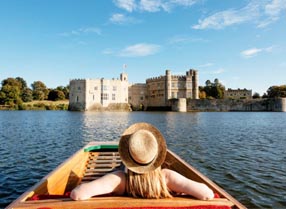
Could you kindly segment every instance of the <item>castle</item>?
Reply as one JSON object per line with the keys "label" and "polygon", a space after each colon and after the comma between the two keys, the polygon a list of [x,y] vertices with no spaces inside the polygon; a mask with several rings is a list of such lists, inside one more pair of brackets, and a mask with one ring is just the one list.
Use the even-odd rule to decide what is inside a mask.
{"label": "castle", "polygon": [[128,105],[128,77],[126,73],[122,73],[120,76],[120,79],[112,79],[110,80],[102,78],[100,79],[79,79],[71,80],[70,83],[69,109],[72,110],[82,111],[93,110],[102,110],[106,108],[115,104],[122,104],[126,106]]}
{"label": "castle", "polygon": [[198,71],[192,69],[186,72],[186,75],[172,75],[170,70],[166,70],[166,75],[147,79],[145,84],[128,84],[128,76],[125,72],[120,74],[120,79],[113,79],[109,80],[104,78],[98,79],[76,79],[70,81],[70,88],[69,109],[72,110],[84,111],[93,110],[116,110],[120,109],[127,110],[129,105],[135,109],[160,108],[170,107],[169,99],[179,99],[184,98],[195,99],[199,99],[198,78]]}
{"label": "castle", "polygon": [[224,91],[224,98],[227,99],[251,99],[252,97],[252,90],[242,89],[232,89],[228,88],[228,89]]}

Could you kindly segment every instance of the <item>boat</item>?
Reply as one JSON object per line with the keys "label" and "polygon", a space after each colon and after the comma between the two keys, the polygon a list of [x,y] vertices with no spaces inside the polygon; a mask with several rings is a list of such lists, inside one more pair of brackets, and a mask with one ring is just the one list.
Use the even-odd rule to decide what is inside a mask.
{"label": "boat", "polygon": [[74,201],[69,198],[70,191],[78,185],[84,183],[94,180],[108,173],[118,169],[124,169],[118,151],[118,142],[90,142],[74,154],[36,184],[7,206],[7,209],[34,208],[76,209],[105,208],[157,208],[178,208],[183,209],[187,208],[192,209],[198,208],[202,209],[206,208],[225,209],[246,209],[246,207],[215,183],[192,166],[187,163],[172,151],[168,149],[165,161],[162,166],[176,171],[193,180],[207,184],[215,193],[217,198],[205,201],[196,199],[185,195],[176,196],[172,198],[158,199],[147,199],[122,196],[106,195],[96,196],[84,201]]}

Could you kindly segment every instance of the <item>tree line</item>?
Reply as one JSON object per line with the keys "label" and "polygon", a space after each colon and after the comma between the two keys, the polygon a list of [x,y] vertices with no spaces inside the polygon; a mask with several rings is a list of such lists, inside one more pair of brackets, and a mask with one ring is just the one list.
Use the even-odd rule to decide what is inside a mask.
{"label": "tree line", "polygon": [[[223,99],[224,97],[225,86],[216,78],[215,80],[214,78],[214,82],[212,82],[209,80],[208,79],[205,83],[205,86],[199,86],[199,98],[202,99]],[[286,97],[286,85],[282,85],[278,86],[279,85],[275,85],[268,88],[267,92],[260,96],[259,93],[255,92],[252,97],[255,99],[258,98],[277,98]]]}
{"label": "tree line", "polygon": [[10,78],[4,79],[1,83],[2,85],[0,91],[0,105],[6,105],[12,107],[21,105],[26,102],[31,102],[35,100],[46,100],[55,101],[64,100],[69,98],[69,86],[63,87],[65,86],[59,86],[55,89],[47,88],[45,84],[41,81],[36,81],[31,84],[31,88],[27,87],[27,83],[22,77],[17,77],[15,78]]}

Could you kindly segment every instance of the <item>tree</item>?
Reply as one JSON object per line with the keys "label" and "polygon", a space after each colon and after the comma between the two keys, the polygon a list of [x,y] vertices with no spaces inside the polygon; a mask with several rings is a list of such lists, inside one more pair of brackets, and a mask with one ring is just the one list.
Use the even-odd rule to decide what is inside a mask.
{"label": "tree", "polygon": [[55,89],[61,91],[64,93],[65,97],[65,99],[69,99],[69,85],[65,87],[63,86],[59,86]]}
{"label": "tree", "polygon": [[25,88],[22,92],[21,99],[22,97],[23,102],[29,102],[33,101],[33,91],[29,88]]}
{"label": "tree", "polygon": [[260,98],[260,94],[256,92],[255,92],[252,97],[253,99],[257,99]]}
{"label": "tree", "polygon": [[206,86],[211,86],[212,84],[210,80],[208,80],[205,82]]}
{"label": "tree", "polygon": [[267,89],[267,94],[269,98],[273,98],[286,97],[286,85],[283,85],[279,86],[273,86],[269,87],[268,91]]}
{"label": "tree", "polygon": [[50,91],[48,96],[48,100],[55,101],[64,100],[65,98],[65,93],[64,95],[63,91],[54,89],[55,90],[52,90]]}
{"label": "tree", "polygon": [[265,92],[262,97],[262,98],[266,99],[264,98],[268,98],[268,96]]}
{"label": "tree", "polygon": [[204,91],[200,91],[199,94],[199,98],[202,99],[206,99],[207,95],[206,97],[206,92]]}
{"label": "tree", "polygon": [[40,81],[36,81],[30,86],[32,86],[33,94],[34,101],[35,100],[44,100],[48,98],[48,95],[49,91],[44,83]]}
{"label": "tree", "polygon": [[20,77],[16,77],[16,80],[20,83],[20,87],[21,91],[25,89],[26,87],[27,89],[27,84],[25,80],[24,79]]}
{"label": "tree", "polygon": [[213,83],[209,80],[206,81],[206,86],[201,89],[200,88],[200,92],[204,91],[206,95],[206,98],[211,98],[222,99],[224,97],[224,93],[225,87],[221,84],[217,78],[216,78]]}
{"label": "tree", "polygon": [[8,78],[2,81],[2,87],[0,91],[0,102],[1,104],[10,105],[17,105],[22,103],[23,102],[21,98],[21,82],[13,78]]}

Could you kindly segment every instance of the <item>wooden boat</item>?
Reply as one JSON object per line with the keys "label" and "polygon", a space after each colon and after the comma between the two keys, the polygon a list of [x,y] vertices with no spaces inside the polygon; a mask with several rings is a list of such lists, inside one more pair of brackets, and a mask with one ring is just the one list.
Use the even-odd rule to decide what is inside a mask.
{"label": "wooden boat", "polygon": [[161,199],[146,199],[121,196],[110,196],[110,195],[94,197],[84,201],[74,201],[69,198],[68,194],[72,189],[78,185],[98,178],[109,172],[111,172],[116,169],[124,169],[118,151],[118,142],[92,142],[78,151],[35,185],[10,204],[7,208],[63,208],[76,209],[81,208],[85,209],[92,208],[177,208],[202,208],[236,208],[243,209],[247,208],[229,194],[208,178],[183,160],[170,150],[167,151],[167,155],[163,166],[174,170],[191,179],[207,184],[221,198],[217,198],[207,201],[198,200],[188,196],[179,196],[171,198]]}

